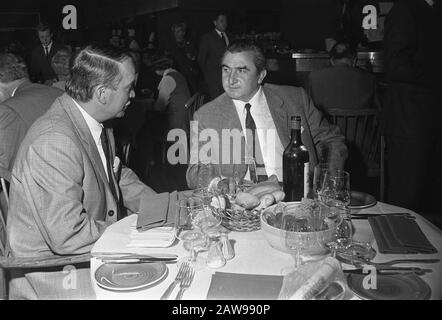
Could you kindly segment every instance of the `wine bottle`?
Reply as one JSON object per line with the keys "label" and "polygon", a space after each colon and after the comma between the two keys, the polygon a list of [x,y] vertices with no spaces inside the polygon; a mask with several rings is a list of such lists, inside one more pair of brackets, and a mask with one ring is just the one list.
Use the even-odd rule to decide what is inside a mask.
{"label": "wine bottle", "polygon": [[301,116],[291,116],[291,141],[285,149],[283,155],[283,188],[286,196],[284,201],[301,201],[302,198],[307,196],[309,189],[309,154],[307,148],[303,145],[301,137]]}

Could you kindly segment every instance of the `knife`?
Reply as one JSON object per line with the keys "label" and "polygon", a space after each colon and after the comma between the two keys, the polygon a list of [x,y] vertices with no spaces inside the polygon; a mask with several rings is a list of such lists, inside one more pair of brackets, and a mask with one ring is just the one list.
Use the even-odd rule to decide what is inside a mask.
{"label": "knife", "polygon": [[[380,268],[376,269],[376,274],[388,275],[397,274],[415,273],[421,275],[434,270],[430,269],[424,269],[416,267],[395,267],[391,268]],[[352,274],[371,275],[370,271],[369,271],[362,269],[352,269],[350,270],[343,270],[344,273],[348,274]]]}
{"label": "knife", "polygon": [[412,219],[416,219],[416,217],[408,213],[400,213],[382,214],[378,214],[372,213],[374,214],[366,213],[361,213],[359,214],[351,214],[351,219],[367,219],[371,217],[387,216],[402,217]]}
{"label": "knife", "polygon": [[135,258],[177,258],[178,256],[177,254],[161,253],[149,253],[143,254],[145,253],[124,252],[94,252],[90,254],[94,257],[101,258],[113,257],[114,258],[128,257]]}
{"label": "knife", "polygon": [[108,264],[128,264],[147,263],[153,263],[158,262],[171,263],[175,263],[177,259],[154,259],[148,258],[150,259],[142,258],[138,259],[134,258],[130,259],[102,259],[103,263]]}

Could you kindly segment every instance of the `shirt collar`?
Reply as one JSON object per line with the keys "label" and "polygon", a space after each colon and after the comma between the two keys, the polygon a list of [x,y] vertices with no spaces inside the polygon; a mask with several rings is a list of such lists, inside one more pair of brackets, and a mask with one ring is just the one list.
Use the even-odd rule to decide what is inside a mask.
{"label": "shirt collar", "polygon": [[169,68],[165,70],[163,76],[163,77],[167,75],[171,72],[175,71],[173,68]]}
{"label": "shirt collar", "polygon": [[255,106],[261,105],[263,98],[264,92],[263,94],[262,86],[260,85],[258,90],[251,99],[247,102],[245,102],[241,100],[232,99],[234,104],[236,107],[238,109],[243,112],[247,112],[245,110],[245,104],[248,103],[252,105],[252,107]]}
{"label": "shirt collar", "polygon": [[72,99],[78,108],[82,115],[93,137],[95,143],[98,145],[101,143],[100,140],[101,133],[104,127],[102,124],[97,121],[86,112],[74,99]]}
{"label": "shirt collar", "polygon": [[220,37],[224,34],[226,33],[224,32],[222,32],[215,28],[215,30],[218,34]]}

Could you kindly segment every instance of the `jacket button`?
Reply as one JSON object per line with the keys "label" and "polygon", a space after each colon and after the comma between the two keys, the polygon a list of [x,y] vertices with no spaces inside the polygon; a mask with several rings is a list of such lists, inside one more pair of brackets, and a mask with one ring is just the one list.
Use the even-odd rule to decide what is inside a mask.
{"label": "jacket button", "polygon": [[108,214],[109,216],[113,216],[114,215],[114,211],[113,210],[109,210]]}

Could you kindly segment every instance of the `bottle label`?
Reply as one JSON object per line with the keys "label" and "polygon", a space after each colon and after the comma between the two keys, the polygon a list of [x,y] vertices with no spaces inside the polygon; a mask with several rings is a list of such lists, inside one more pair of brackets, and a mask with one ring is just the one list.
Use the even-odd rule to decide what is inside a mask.
{"label": "bottle label", "polygon": [[307,163],[304,163],[304,174],[303,178],[304,184],[304,198],[307,198],[309,190],[309,162],[305,162]]}

